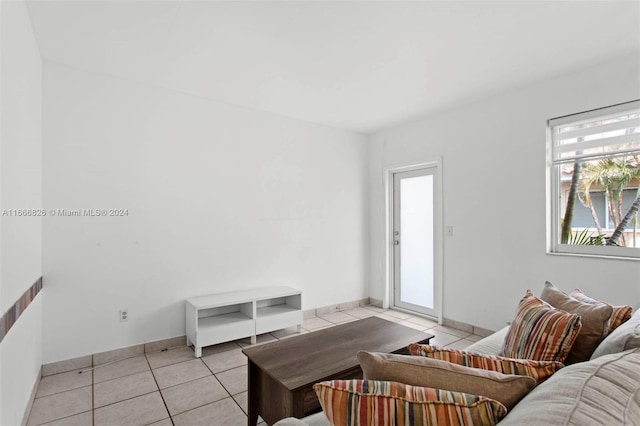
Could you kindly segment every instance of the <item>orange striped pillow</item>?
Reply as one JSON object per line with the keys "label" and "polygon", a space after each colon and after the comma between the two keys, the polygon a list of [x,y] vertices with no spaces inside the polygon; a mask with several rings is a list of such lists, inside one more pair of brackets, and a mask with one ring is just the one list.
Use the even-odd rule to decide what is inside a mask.
{"label": "orange striped pillow", "polygon": [[505,374],[509,374],[533,377],[538,384],[543,382],[558,370],[565,366],[560,362],[554,361],[538,361],[523,359],[516,359],[490,355],[486,355],[473,352],[435,346],[412,343],[407,347],[411,355],[422,356],[445,361],[464,366],[494,371]]}
{"label": "orange striped pillow", "polygon": [[[624,305],[622,306],[612,306],[613,310],[612,314],[609,320],[607,335],[613,331],[619,326],[631,318],[633,307]],[[570,296],[583,303],[591,304],[606,303],[590,297],[585,294],[579,289],[576,289],[570,293]]]}
{"label": "orange striped pillow", "polygon": [[418,425],[495,425],[508,411],[500,402],[486,397],[425,387],[421,387],[386,381],[360,380],[334,380],[315,384],[314,388],[325,414],[332,425],[359,425],[366,426]]}
{"label": "orange striped pillow", "polygon": [[530,359],[541,361],[553,361],[564,362],[581,328],[580,315],[572,314],[557,309],[533,295],[529,289],[526,294],[519,304],[517,311],[507,335],[500,355],[512,358]]}

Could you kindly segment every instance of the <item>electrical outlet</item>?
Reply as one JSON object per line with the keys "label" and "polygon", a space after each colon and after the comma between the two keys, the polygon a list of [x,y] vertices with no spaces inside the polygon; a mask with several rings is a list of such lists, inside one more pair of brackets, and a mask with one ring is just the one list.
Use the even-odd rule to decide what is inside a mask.
{"label": "electrical outlet", "polygon": [[119,312],[119,318],[120,322],[124,322],[128,321],[129,316],[128,315],[128,309],[124,308],[126,309],[121,309]]}

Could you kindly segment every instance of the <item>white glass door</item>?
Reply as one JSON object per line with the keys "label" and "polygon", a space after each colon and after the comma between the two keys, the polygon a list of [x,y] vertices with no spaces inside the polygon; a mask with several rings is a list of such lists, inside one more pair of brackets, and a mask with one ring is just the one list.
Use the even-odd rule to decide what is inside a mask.
{"label": "white glass door", "polygon": [[440,314],[436,296],[435,273],[435,214],[437,167],[423,169],[394,173],[393,210],[394,227],[392,232],[394,279],[394,306],[424,314],[437,318]]}

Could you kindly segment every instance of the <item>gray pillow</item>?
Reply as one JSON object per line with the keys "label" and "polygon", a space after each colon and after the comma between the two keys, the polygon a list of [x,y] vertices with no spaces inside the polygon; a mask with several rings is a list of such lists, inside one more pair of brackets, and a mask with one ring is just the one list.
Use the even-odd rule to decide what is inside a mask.
{"label": "gray pillow", "polygon": [[592,361],[577,363],[563,368],[542,384],[537,387],[519,402],[499,424],[503,426],[594,425],[640,425],[640,401],[637,397],[640,393],[640,348],[629,351],[607,355]]}
{"label": "gray pillow", "polygon": [[588,303],[582,302],[568,295],[547,281],[544,288],[541,293],[540,298],[556,308],[570,313],[580,315],[580,319],[582,326],[565,362],[565,364],[571,364],[588,360],[591,356],[596,348],[606,335],[609,329],[609,322],[613,312],[612,306],[604,303]]}
{"label": "gray pillow", "polygon": [[640,309],[637,309],[630,319],[618,327],[602,341],[593,353],[590,359],[592,360],[601,356],[609,354],[616,353],[636,348],[640,348]]}

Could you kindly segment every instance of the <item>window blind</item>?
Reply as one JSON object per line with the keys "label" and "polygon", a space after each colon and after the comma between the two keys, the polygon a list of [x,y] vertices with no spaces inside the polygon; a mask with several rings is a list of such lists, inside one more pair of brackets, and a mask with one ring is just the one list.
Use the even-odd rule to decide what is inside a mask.
{"label": "window blind", "polygon": [[605,108],[553,119],[549,120],[552,142],[552,164],[558,164],[572,162],[583,159],[596,160],[600,158],[640,153],[640,100],[634,101]]}

